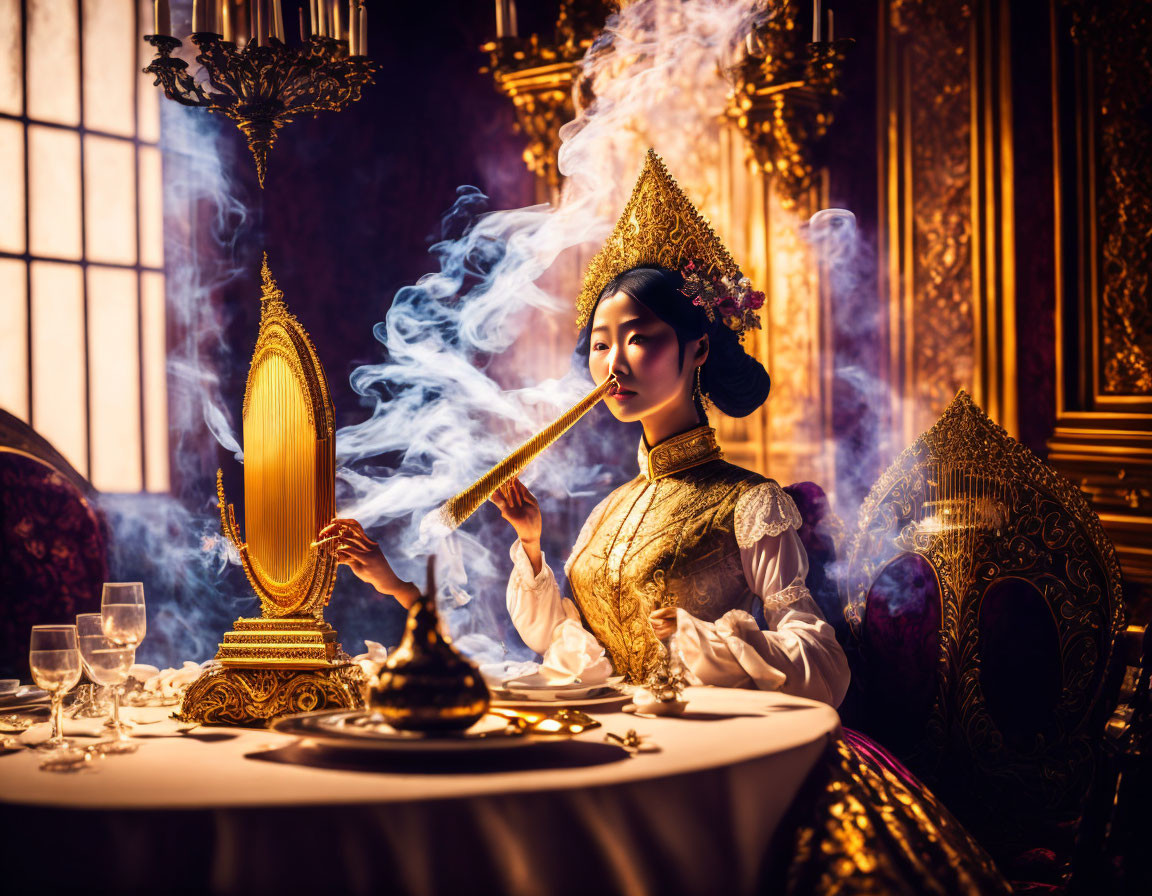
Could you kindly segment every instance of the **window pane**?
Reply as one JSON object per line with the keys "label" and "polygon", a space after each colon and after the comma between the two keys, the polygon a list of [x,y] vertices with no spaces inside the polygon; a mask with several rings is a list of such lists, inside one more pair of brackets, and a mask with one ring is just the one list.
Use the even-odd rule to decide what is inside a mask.
{"label": "window pane", "polygon": [[162,268],[164,264],[163,245],[163,214],[161,153],[159,149],[142,146],[139,150],[139,177],[140,181],[139,198],[141,264],[148,267]]}
{"label": "window pane", "polygon": [[[138,87],[137,114],[138,112],[137,135],[141,141],[158,142],[160,137],[159,108],[161,89],[154,84],[154,76],[141,72],[155,57],[155,48],[138,38],[137,42],[138,62],[137,69]],[[153,26],[153,0],[140,0],[140,33],[151,33]]]}
{"label": "window pane", "polygon": [[0,199],[0,250],[19,253],[24,252],[25,234],[24,134],[23,125],[19,122],[0,120]]}
{"label": "window pane", "polygon": [[88,334],[92,462],[90,479],[97,489],[111,492],[139,491],[142,487],[137,298],[137,278],[135,272],[94,266],[88,269]]}
{"label": "window pane", "polygon": [[136,264],[135,193],[134,146],[126,141],[103,137],[86,136],[84,140],[86,252],[90,261],[130,264]]}
{"label": "window pane", "polygon": [[23,261],[0,258],[0,407],[27,422],[28,417],[27,320],[26,268]]}
{"label": "window pane", "polygon": [[21,19],[20,0],[0,0],[0,112],[15,114],[22,114],[22,92]]}
{"label": "window pane", "polygon": [[144,273],[141,278],[142,359],[143,369],[145,421],[144,432],[147,482],[145,486],[148,491],[166,492],[169,488],[168,423],[167,394],[166,345],[165,281],[162,274]]}
{"label": "window pane", "polygon": [[84,107],[85,127],[130,136],[135,132],[134,91],[136,68],[128,62],[136,56],[135,18],[132,3],[124,0],[83,0],[83,30],[84,48],[83,61]]}
{"label": "window pane", "polygon": [[80,143],[77,133],[53,128],[29,126],[29,141],[31,253],[69,259],[79,259],[81,254],[80,189]]}
{"label": "window pane", "polygon": [[32,426],[43,436],[83,475],[87,475],[86,437],[87,431],[87,414],[85,390],[85,353],[83,319],[83,286],[81,269],[78,265],[42,262],[33,262],[31,266],[32,298],[32,351],[33,403]]}
{"label": "window pane", "polygon": [[26,3],[28,19],[28,58],[27,62],[28,112],[30,117],[65,124],[75,125],[80,123],[77,4],[66,0],[42,0]]}

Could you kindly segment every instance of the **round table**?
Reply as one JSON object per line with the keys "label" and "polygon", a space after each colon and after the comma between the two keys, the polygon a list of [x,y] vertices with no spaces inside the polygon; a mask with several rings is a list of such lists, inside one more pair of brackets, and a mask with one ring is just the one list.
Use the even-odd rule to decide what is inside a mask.
{"label": "round table", "polygon": [[[113,887],[120,891],[186,889],[228,893],[323,891],[434,893],[750,893],[772,875],[772,837],[798,790],[839,728],[837,712],[823,704],[777,693],[715,688],[691,688],[687,713],[681,718],[644,718],[613,711],[593,713],[603,726],[571,740],[490,753],[373,754],[323,750],[267,730],[200,728],[181,733],[162,709],[128,710],[138,721],[139,752],[106,758],[92,771],[61,775],[37,771],[39,755],[23,750],[0,757],[0,811],[5,819],[0,868],[45,886]],[[660,750],[632,756],[602,740],[607,731],[622,734],[631,727]]]}

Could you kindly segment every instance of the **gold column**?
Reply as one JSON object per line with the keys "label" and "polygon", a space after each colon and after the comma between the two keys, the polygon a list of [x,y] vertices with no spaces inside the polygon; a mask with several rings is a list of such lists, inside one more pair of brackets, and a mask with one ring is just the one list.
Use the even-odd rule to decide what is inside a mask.
{"label": "gold column", "polygon": [[834,453],[831,449],[831,366],[833,358],[827,291],[821,288],[818,267],[811,251],[800,234],[799,226],[826,203],[826,174],[818,172],[813,184],[798,192],[768,176],[760,166],[747,166],[747,140],[735,126],[721,129],[721,195],[713,208],[702,205],[726,245],[741,262],[745,274],[766,293],[761,330],[745,334],[745,348],[766,366],[772,378],[772,392],[766,405],[745,419],[733,419],[711,411],[727,460],[769,475],[784,484],[811,479],[831,491],[834,480]]}
{"label": "gold column", "polygon": [[773,379],[772,394],[764,407],[745,420],[718,419],[717,428],[727,456],[736,463],[763,472],[783,483],[812,479],[831,493],[835,479],[832,421],[832,373],[834,357],[829,284],[822,282],[816,257],[801,235],[801,226],[815,212],[828,205],[827,171],[816,167],[813,150],[833,122],[842,62],[854,43],[851,39],[809,44],[805,9],[798,3],[785,0],[774,7],[772,14],[755,21],[728,76],[732,86],[722,132],[720,167],[723,196],[717,213],[709,212],[726,243],[741,260],[746,274],[766,292],[762,329],[745,336],[746,349],[764,363]]}
{"label": "gold column", "polygon": [[882,289],[889,305],[889,368],[895,399],[892,417],[905,444],[930,426],[960,388],[970,390],[978,404],[1013,436],[1017,430],[1011,104],[1008,31],[1009,4],[1004,0],[980,0],[972,4],[954,4],[944,0],[890,0],[881,4],[878,47]]}
{"label": "gold column", "polygon": [[[1117,548],[1125,578],[1143,587],[1144,601],[1152,590],[1152,245],[1152,127],[1146,114],[1152,99],[1152,1],[1138,0],[1124,4],[1053,3],[1051,7],[1052,85],[1054,152],[1057,424],[1049,446],[1051,462],[1085,491]],[[1147,617],[1148,605],[1136,611]]]}

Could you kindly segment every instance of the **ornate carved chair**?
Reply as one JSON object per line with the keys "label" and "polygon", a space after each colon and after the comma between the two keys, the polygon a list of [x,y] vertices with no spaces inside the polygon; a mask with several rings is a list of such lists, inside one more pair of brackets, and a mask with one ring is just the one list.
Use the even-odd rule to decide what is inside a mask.
{"label": "ornate carved chair", "polygon": [[[987,418],[962,391],[933,428],[900,455],[872,490],[862,509],[846,560],[843,600],[854,643],[854,724],[899,756],[979,838],[1010,876],[1062,881],[1101,749],[1105,717],[1110,709],[1109,671],[1124,624],[1119,568],[1113,547],[1080,492]],[[1013,865],[1021,856],[1046,860],[1041,874]]]}
{"label": "ornate carved chair", "polygon": [[106,577],[105,536],[100,519],[91,503],[92,488],[51,445],[20,420],[0,410],[0,600],[4,601],[0,621],[0,677],[28,678],[27,654],[30,626],[40,623],[69,623],[78,612],[99,610],[101,586]]}

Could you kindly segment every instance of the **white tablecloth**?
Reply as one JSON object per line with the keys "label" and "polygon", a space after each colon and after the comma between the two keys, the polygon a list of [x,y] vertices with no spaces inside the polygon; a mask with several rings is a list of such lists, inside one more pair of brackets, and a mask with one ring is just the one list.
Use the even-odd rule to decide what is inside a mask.
{"label": "white tablecloth", "polygon": [[[0,756],[0,815],[5,821],[1,868],[28,866],[32,880],[48,886],[105,882],[121,890],[208,889],[221,893],[297,892],[304,889],[351,892],[656,893],[750,893],[772,876],[771,845],[780,820],[840,723],[834,710],[822,704],[769,692],[695,688],[685,718],[644,719],[614,711],[596,714],[603,725],[573,741],[486,754],[352,756],[313,749],[270,731],[200,728],[180,735],[170,721],[138,727],[139,753],[106,758],[95,771],[66,775],[38,772],[38,756],[26,751]],[[631,757],[602,741],[606,731],[621,733],[633,727],[661,750]],[[42,865],[33,853],[51,854],[50,846],[70,861]],[[163,710],[134,710],[138,718],[160,718]]]}

